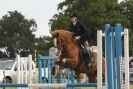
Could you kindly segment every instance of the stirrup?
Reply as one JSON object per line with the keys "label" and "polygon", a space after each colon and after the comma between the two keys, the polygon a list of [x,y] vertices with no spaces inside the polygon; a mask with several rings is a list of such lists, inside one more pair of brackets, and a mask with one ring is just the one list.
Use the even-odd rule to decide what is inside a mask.
{"label": "stirrup", "polygon": [[92,59],[95,59],[93,58],[94,57],[90,58],[90,63],[94,63],[96,61]]}
{"label": "stirrup", "polygon": [[90,64],[89,62],[88,67],[89,65],[89,69],[93,69],[94,67],[91,62]]}

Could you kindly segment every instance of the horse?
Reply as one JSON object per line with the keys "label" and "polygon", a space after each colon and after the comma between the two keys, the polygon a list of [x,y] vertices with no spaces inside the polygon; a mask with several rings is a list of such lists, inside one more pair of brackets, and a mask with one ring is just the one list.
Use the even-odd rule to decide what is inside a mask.
{"label": "horse", "polygon": [[[81,51],[80,47],[76,42],[75,38],[74,37],[72,32],[71,34],[71,32],[64,29],[59,29],[61,30],[58,30],[51,32],[51,34],[54,40],[54,46],[59,50],[60,50],[61,54],[60,57],[60,61],[55,62],[57,65],[65,67],[65,68],[69,68],[74,70],[76,75],[78,76],[76,77],[79,77],[81,73],[85,73],[86,74],[88,78],[88,82],[96,82],[97,80],[96,81],[97,75],[97,53],[95,52],[91,52],[90,57],[91,55],[91,60],[93,61],[89,66],[90,66],[88,70],[88,67],[87,68],[86,64],[84,60],[82,56],[81,58],[80,51]],[[105,59],[106,58],[102,57],[102,71],[103,69],[102,74],[103,80],[105,80]],[[59,51],[57,52],[59,53]]]}

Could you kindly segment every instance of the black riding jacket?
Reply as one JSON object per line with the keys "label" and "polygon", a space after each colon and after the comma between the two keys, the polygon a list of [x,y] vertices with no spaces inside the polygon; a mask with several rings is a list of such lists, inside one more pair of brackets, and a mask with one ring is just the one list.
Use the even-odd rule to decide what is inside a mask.
{"label": "black riding jacket", "polygon": [[83,25],[78,21],[77,22],[75,25],[72,23],[70,25],[70,31],[74,33],[74,36],[81,36],[85,33],[87,33],[87,32]]}
{"label": "black riding jacket", "polygon": [[77,22],[75,25],[72,23],[70,25],[70,31],[74,33],[74,36],[80,36],[80,40],[79,38],[80,43],[83,43],[88,40],[89,43],[90,41],[90,35],[89,34],[83,25],[78,21]]}

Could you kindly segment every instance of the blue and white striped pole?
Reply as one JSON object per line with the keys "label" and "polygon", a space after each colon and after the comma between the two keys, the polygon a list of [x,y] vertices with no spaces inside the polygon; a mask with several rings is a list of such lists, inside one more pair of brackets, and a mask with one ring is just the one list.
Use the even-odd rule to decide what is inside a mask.
{"label": "blue and white striped pole", "polygon": [[105,27],[105,45],[106,49],[105,47],[106,51],[105,49],[106,53],[106,58],[107,72],[107,85],[108,89],[114,89],[114,81],[113,68],[113,60],[110,50],[111,52],[111,39],[110,35],[111,29],[110,28],[110,24],[106,24]]}

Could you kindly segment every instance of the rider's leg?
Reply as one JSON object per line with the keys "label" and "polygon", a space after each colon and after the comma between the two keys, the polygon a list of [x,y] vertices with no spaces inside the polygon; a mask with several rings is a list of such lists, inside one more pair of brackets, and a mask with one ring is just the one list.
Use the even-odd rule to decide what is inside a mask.
{"label": "rider's leg", "polygon": [[89,41],[85,35],[83,35],[82,37],[81,35],[80,41],[80,45],[83,52],[83,56],[85,63],[89,69],[89,66],[88,66],[90,63],[91,57],[90,56],[89,45],[90,47]]}
{"label": "rider's leg", "polygon": [[85,49],[88,54],[90,49],[89,42],[87,40],[83,42],[83,46]]}
{"label": "rider's leg", "polygon": [[84,41],[84,43],[82,45],[84,49],[84,54],[88,56],[89,59],[90,55],[90,52],[89,45],[88,41]]}

